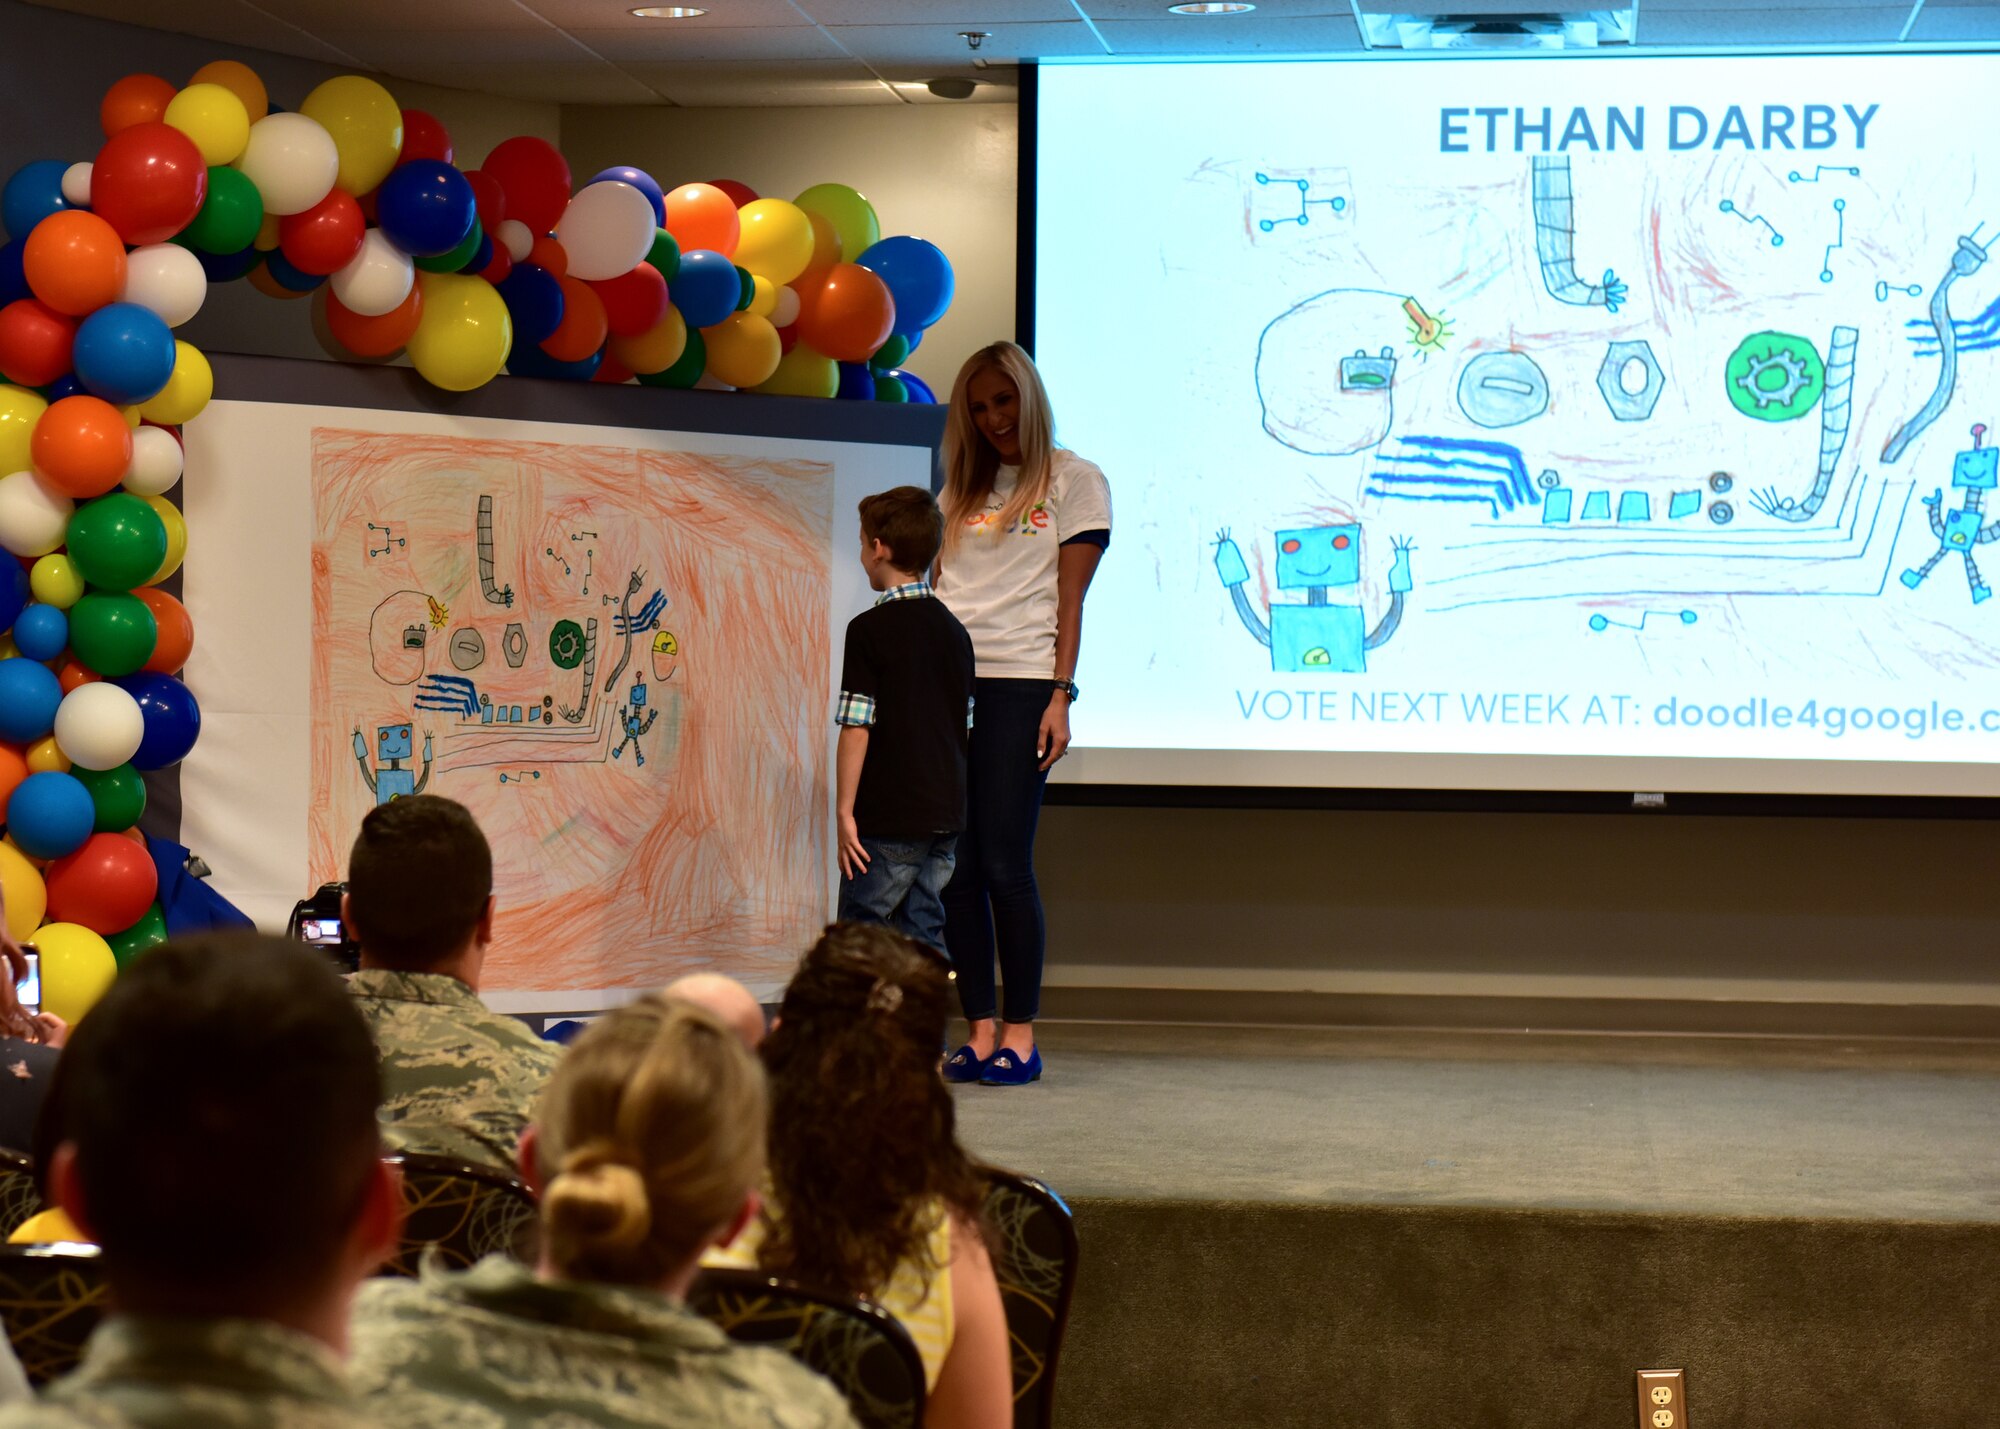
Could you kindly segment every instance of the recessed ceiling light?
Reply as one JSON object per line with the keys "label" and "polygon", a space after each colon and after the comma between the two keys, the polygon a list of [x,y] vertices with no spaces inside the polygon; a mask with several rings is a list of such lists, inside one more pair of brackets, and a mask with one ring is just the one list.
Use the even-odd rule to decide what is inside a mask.
{"label": "recessed ceiling light", "polygon": [[629,13],[636,17],[645,18],[679,19],[699,17],[708,13],[705,9],[693,6],[681,5],[651,5],[632,8]]}
{"label": "recessed ceiling light", "polygon": [[1244,0],[1200,0],[1200,3],[1188,3],[1172,4],[1167,7],[1171,13],[1183,15],[1198,15],[1202,16],[1240,14],[1254,10],[1257,6]]}

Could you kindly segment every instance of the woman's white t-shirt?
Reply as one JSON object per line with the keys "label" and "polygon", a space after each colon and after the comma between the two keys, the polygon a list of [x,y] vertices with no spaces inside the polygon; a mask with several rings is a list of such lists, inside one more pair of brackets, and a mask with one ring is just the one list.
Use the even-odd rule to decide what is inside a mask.
{"label": "woman's white t-shirt", "polygon": [[958,541],[945,555],[936,592],[972,637],[976,675],[983,678],[1052,678],[1055,668],[1059,545],[1083,533],[1111,530],[1111,493],[1099,467],[1060,447],[1052,452],[1050,485],[1046,498],[1029,509],[1012,530],[1000,531],[997,518],[1016,486],[1019,468],[1001,465],[985,508],[967,517]]}

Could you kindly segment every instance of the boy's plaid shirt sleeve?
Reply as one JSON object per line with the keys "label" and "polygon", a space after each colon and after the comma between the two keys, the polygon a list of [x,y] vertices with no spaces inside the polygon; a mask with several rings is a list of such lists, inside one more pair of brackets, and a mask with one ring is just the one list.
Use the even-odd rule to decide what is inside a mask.
{"label": "boy's plaid shirt sleeve", "polygon": [[875,699],[871,696],[842,690],[836,710],[835,722],[838,726],[867,728],[875,724],[877,716]]}

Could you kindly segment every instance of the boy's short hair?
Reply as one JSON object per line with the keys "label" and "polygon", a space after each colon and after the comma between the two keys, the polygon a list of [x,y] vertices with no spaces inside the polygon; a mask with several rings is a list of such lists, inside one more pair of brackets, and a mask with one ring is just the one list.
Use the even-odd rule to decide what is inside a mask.
{"label": "boy's short hair", "polygon": [[935,500],[929,491],[909,485],[864,497],[858,504],[863,537],[881,541],[889,550],[897,570],[919,575],[929,570],[942,545],[944,530],[943,517]]}
{"label": "boy's short hair", "polygon": [[470,812],[459,803],[433,794],[397,798],[368,812],[349,856],[348,895],[354,936],[372,963],[399,971],[424,972],[443,964],[468,942],[492,894],[492,855],[487,841]]}
{"label": "boy's short hair", "polygon": [[317,1283],[338,1258],[360,1211],[372,1161],[378,1154],[379,1063],[365,1019],[326,959],[294,941],[240,932],[172,940],[131,963],[76,1029],[62,1057],[61,1140],[74,1143],[85,1218],[102,1239],[114,1284],[162,1300],[181,1293],[255,1304]]}

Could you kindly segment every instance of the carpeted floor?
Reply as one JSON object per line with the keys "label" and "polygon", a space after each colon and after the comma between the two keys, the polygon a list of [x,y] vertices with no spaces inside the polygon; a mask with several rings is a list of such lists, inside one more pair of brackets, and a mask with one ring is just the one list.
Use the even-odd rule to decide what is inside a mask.
{"label": "carpeted floor", "polygon": [[1043,1031],[1047,1076],[1035,1088],[961,1090],[961,1133],[980,1155],[1040,1175],[1072,1201],[1084,1250],[1077,1300],[1058,1378],[1058,1429],[1121,1425],[1519,1425],[1523,1429],[1634,1424],[1633,1370],[1685,1366],[1694,1426],[2000,1424],[1984,1379],[2000,1309],[2000,1048],[1975,1044],[1886,1044],[1051,1026]]}

